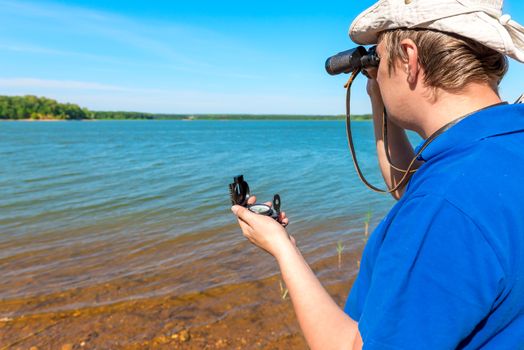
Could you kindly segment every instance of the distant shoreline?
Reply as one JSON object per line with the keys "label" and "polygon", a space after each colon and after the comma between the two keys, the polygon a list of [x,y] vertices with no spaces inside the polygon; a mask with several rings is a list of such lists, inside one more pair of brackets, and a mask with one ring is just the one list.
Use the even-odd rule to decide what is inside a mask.
{"label": "distant shoreline", "polygon": [[[0,119],[0,122],[82,122],[127,121],[182,121],[190,122],[207,121],[276,121],[274,122],[283,121],[294,121],[298,122],[309,121],[345,121],[345,117],[341,118],[309,118],[305,117],[299,118],[255,118],[210,118],[188,119],[135,119],[131,118],[127,119],[77,119],[79,120],[71,119]],[[352,118],[351,121],[371,121],[371,118]]]}
{"label": "distant shoreline", "polygon": [[[252,121],[257,120],[280,121],[326,121],[345,120],[345,115],[311,115],[289,114],[273,114],[223,113],[207,114],[203,113],[199,114],[183,113],[178,114],[166,113],[154,113],[123,111],[92,111],[74,104],[68,103],[60,103],[54,100],[48,98],[29,95],[25,96],[0,96],[0,121],[22,121],[26,122],[41,121],[87,121],[110,120],[168,120],[191,121],[205,120],[218,121]],[[352,115],[352,120],[372,120],[371,114],[363,114],[361,115]]]}
{"label": "distant shoreline", "polygon": [[[308,116],[268,115],[244,115],[240,116],[232,115],[197,115],[190,117],[175,117],[171,118],[167,117],[139,118],[93,118],[71,119],[49,118],[38,119],[26,118],[0,118],[0,122],[59,122],[63,121],[68,122],[75,122],[86,121],[90,122],[101,121],[186,121],[190,122],[195,121],[345,121],[346,117],[344,116]],[[351,121],[367,121],[371,120],[371,116],[363,115],[355,115],[351,117]]]}

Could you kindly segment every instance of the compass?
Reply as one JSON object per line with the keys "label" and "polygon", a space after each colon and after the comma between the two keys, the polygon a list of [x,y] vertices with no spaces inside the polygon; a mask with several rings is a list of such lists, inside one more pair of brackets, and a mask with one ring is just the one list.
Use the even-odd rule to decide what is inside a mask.
{"label": "compass", "polygon": [[239,175],[234,177],[234,182],[230,184],[229,183],[230,197],[232,205],[239,205],[245,207],[254,213],[262,215],[269,216],[278,221],[280,210],[281,203],[280,196],[277,194],[274,195],[273,201],[271,206],[265,204],[257,203],[251,205],[247,204],[247,202],[250,196],[250,192],[248,183],[244,179],[243,175]]}

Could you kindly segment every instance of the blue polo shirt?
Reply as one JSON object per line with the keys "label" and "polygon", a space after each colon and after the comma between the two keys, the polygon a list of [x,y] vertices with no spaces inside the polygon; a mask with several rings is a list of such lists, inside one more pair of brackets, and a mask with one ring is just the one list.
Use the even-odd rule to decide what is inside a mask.
{"label": "blue polo shirt", "polygon": [[366,349],[524,349],[524,105],[500,105],[478,112],[466,118],[436,138],[420,155],[424,163],[411,179],[405,193],[372,234],[364,250],[359,273],[346,302],[345,312],[357,322]]}

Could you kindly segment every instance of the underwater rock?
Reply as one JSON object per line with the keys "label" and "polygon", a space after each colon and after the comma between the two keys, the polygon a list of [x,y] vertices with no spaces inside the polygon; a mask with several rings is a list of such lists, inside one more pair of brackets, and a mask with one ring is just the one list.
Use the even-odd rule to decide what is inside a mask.
{"label": "underwater rock", "polygon": [[178,335],[179,335],[179,339],[181,342],[185,342],[189,341],[191,337],[189,331],[190,330],[183,330],[181,331],[180,331]]}

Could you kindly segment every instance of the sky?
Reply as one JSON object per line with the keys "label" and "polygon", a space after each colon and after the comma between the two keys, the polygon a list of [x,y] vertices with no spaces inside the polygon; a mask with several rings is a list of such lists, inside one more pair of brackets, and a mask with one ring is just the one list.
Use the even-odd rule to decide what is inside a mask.
{"label": "sky", "polygon": [[[118,110],[160,113],[232,113],[267,114],[343,114],[345,92],[343,88],[347,76],[330,76],[325,72],[324,63],[329,56],[356,46],[347,35],[349,25],[359,13],[375,2],[370,0],[317,2],[274,0],[258,1],[117,1],[103,0],[34,1],[0,0],[0,95],[38,95],[72,103],[94,110]],[[501,97],[511,102],[524,92],[524,65],[510,59],[510,71],[501,85]],[[361,76],[352,89],[352,113],[368,113],[371,108],[365,90],[365,79]],[[520,0],[505,1],[505,12],[524,25],[524,3]]]}

